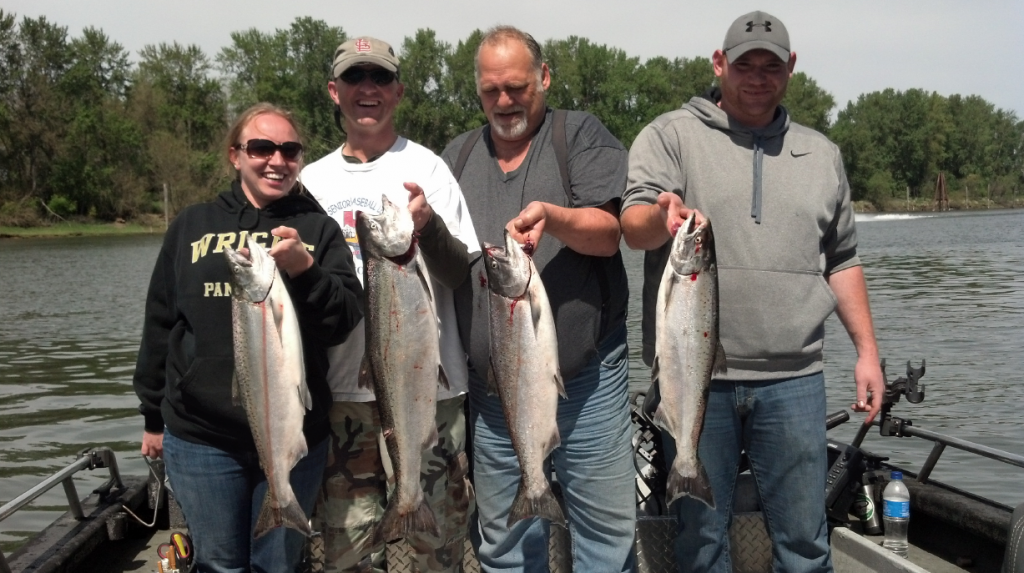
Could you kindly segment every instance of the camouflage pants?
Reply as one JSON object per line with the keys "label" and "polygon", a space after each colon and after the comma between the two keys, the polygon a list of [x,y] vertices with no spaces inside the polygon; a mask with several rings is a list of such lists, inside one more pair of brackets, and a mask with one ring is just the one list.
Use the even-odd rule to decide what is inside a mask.
{"label": "camouflage pants", "polygon": [[[330,411],[332,434],[324,481],[314,512],[314,524],[322,533],[326,549],[325,572],[384,572],[384,543],[371,546],[371,536],[386,507],[388,493],[394,486],[394,478],[380,426],[379,414],[375,402],[335,402]],[[428,503],[436,516],[442,535],[440,539],[428,534],[419,534],[406,538],[416,557],[418,569],[422,572],[461,572],[469,519],[473,509],[473,492],[468,477],[468,461],[465,453],[466,425],[463,407],[465,396],[437,402],[438,445],[422,454],[421,480]]]}

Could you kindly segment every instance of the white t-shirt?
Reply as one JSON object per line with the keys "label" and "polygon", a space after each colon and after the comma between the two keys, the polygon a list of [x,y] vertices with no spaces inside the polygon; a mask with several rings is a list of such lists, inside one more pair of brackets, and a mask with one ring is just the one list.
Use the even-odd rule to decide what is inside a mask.
{"label": "white t-shirt", "polygon": [[[340,148],[304,168],[300,177],[302,183],[323,207],[341,226],[353,255],[357,276],[363,281],[363,263],[355,227],[355,213],[359,210],[375,214],[381,212],[381,196],[386,195],[390,201],[400,206],[408,205],[409,193],[402,184],[413,181],[423,188],[426,200],[436,214],[442,218],[452,236],[466,245],[470,254],[478,253],[480,248],[461,189],[445,163],[430,150],[400,136],[392,147],[375,161],[360,164],[347,162],[342,156]],[[439,325],[441,361],[450,385],[450,391],[439,386],[437,400],[443,400],[466,393],[468,389],[467,361],[458,333],[452,291],[431,277]],[[375,399],[372,390],[358,388],[358,374],[365,347],[365,326],[360,321],[345,342],[328,350],[330,362],[328,379],[335,401],[367,402]]]}

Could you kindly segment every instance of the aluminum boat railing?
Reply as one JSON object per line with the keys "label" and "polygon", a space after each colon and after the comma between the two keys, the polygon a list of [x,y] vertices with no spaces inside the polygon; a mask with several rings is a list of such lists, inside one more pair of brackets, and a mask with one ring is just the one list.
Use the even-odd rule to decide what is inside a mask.
{"label": "aluminum boat railing", "polygon": [[[115,485],[120,489],[124,488],[113,451],[106,447],[86,449],[80,452],[76,460],[16,498],[0,507],[0,523],[26,505],[43,495],[59,483],[63,486],[71,513],[77,519],[81,520],[85,517],[81,502],[73,478],[78,471],[106,468],[110,471],[110,480],[97,490],[108,490]],[[10,568],[2,551],[0,551],[0,573],[12,573]]]}
{"label": "aluminum boat railing", "polygon": [[[989,447],[969,441],[942,434],[911,425],[905,421],[895,418],[899,421],[897,433],[887,434],[899,437],[916,437],[933,442],[933,446],[926,460],[917,475],[917,481],[923,484],[928,482],[929,477],[947,446],[1024,469],[1024,456]],[[854,440],[854,445],[859,446],[863,439],[863,435],[867,427],[865,426]],[[877,420],[872,422],[871,426],[881,426],[883,422]]]}

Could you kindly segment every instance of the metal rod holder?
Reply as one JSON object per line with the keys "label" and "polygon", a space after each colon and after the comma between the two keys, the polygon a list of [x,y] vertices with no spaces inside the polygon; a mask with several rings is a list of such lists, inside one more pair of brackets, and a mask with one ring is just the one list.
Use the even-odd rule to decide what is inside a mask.
{"label": "metal rod holder", "polygon": [[70,510],[73,516],[78,520],[84,519],[85,515],[72,477],[69,476],[61,482],[67,498]]}
{"label": "metal rod holder", "polygon": [[905,435],[917,437],[950,446],[960,450],[1018,467],[1024,468],[1024,456],[1000,450],[965,440],[937,433],[918,427],[905,428]]}
{"label": "metal rod holder", "polygon": [[[77,459],[73,462],[14,499],[0,507],[0,521],[7,519],[22,507],[27,505],[53,488],[59,483],[62,485],[68,501],[70,511],[76,519],[81,520],[85,518],[84,510],[78,495],[73,479],[74,473],[86,469],[108,468],[111,477],[110,481],[117,486],[120,490],[124,489],[114,453],[109,447],[82,450],[79,454]],[[13,573],[2,551],[0,551],[0,573]]]}
{"label": "metal rod holder", "polygon": [[[903,425],[901,429],[902,437],[914,437],[921,438],[942,446],[942,450],[934,447],[924,467],[930,473],[936,464],[941,454],[946,446],[1018,467],[1024,468],[1024,456],[1012,453],[931,431],[917,426]],[[870,424],[878,427],[881,423],[876,420]]]}
{"label": "metal rod holder", "polygon": [[945,448],[945,444],[938,442],[934,442],[933,447],[927,459],[917,477],[917,481],[922,484],[927,483],[928,479],[938,460]]}
{"label": "metal rod holder", "polygon": [[80,458],[67,466],[0,508],[0,522],[7,518],[20,508],[30,503],[78,471],[90,467],[92,461],[88,458]]}

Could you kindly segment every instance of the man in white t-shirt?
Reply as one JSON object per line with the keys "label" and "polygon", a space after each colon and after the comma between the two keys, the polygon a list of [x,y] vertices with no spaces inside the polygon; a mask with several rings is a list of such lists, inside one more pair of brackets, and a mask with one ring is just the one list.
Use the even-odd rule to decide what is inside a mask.
{"label": "man in white t-shirt", "polygon": [[[301,174],[302,183],[332,217],[340,223],[355,259],[357,273],[361,280],[363,262],[355,230],[355,212],[380,213],[382,194],[397,205],[408,205],[420,236],[419,242],[431,279],[439,322],[442,362],[451,390],[439,387],[437,400],[438,445],[422,455],[421,480],[443,536],[421,534],[407,538],[421,571],[460,571],[473,500],[465,451],[466,425],[463,407],[468,385],[466,358],[456,324],[452,291],[468,278],[469,258],[480,250],[461,190],[445,163],[431,151],[396,134],[393,115],[405,87],[399,82],[399,61],[390,45],[374,38],[362,37],[347,41],[336,49],[328,90],[336,106],[336,117],[347,138],[341,147],[306,167]],[[359,369],[365,349],[365,329],[359,324],[345,343],[330,349],[329,379],[334,399],[331,411],[332,445],[322,490],[315,514],[326,544],[326,571],[384,571],[384,543],[373,546],[371,536],[385,505],[390,469],[373,392],[358,386]]]}

